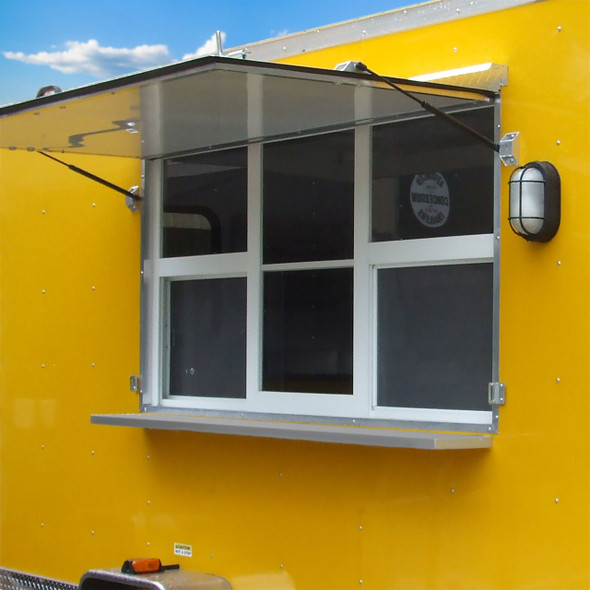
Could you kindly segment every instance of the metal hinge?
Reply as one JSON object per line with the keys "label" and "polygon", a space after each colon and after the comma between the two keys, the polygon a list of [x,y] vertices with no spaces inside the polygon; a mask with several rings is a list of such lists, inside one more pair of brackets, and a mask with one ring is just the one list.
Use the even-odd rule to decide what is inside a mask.
{"label": "metal hinge", "polygon": [[139,190],[139,186],[135,185],[130,188],[126,197],[126,205],[128,209],[132,212],[137,212],[140,207],[140,199],[138,194]]}
{"label": "metal hinge", "polygon": [[512,132],[503,136],[499,143],[499,156],[502,163],[506,166],[517,166],[519,162],[520,142],[520,132]]}
{"label": "metal hinge", "polygon": [[505,390],[506,388],[504,383],[496,382],[492,382],[488,384],[488,401],[490,405],[503,405],[506,403],[505,394]]}
{"label": "metal hinge", "polygon": [[131,375],[130,378],[130,391],[136,393],[140,391],[140,377],[137,375]]}

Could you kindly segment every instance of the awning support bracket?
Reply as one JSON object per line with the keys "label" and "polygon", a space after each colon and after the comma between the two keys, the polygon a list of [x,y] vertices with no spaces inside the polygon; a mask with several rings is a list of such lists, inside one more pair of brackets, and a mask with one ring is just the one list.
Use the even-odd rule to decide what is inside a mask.
{"label": "awning support bracket", "polygon": [[422,108],[436,116],[446,121],[457,128],[469,134],[496,152],[500,153],[500,144],[496,143],[474,129],[466,125],[457,119],[426,101],[419,98],[402,88],[397,84],[375,72],[370,69],[362,62],[352,62],[356,71],[367,73],[377,80],[386,84],[401,93],[408,98],[419,104]]}
{"label": "awning support bracket", "polygon": [[141,201],[141,197],[136,193],[137,187],[135,186],[128,190],[121,187],[111,182],[72,164],[69,164],[53,156],[46,152],[38,150],[38,153],[59,163],[65,166],[69,169],[89,179],[126,196],[127,206],[132,211],[138,211],[138,202]]}

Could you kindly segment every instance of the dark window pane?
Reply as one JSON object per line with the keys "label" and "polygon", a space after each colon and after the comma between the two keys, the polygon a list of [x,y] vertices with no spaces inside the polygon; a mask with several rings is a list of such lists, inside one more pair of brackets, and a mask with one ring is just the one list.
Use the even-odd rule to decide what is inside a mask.
{"label": "dark window pane", "polygon": [[177,281],[170,282],[170,395],[182,395],[206,397],[244,398],[246,373],[246,278],[241,278]]}
{"label": "dark window pane", "polygon": [[[491,149],[443,120],[433,117],[374,127],[373,132],[372,231],[372,241],[384,241],[486,233],[493,232],[494,153]],[[456,118],[490,138],[494,137],[494,113],[492,107],[458,114]]]}
{"label": "dark window pane", "polygon": [[378,270],[378,405],[385,406],[479,410],[489,410],[487,399],[487,387],[492,377],[492,264],[469,264],[464,265],[385,269]]}
{"label": "dark window pane", "polygon": [[337,133],[269,144],[264,147],[263,208],[263,263],[277,263],[322,260],[351,259],[353,254],[354,135],[352,131]]}
{"label": "dark window pane", "polygon": [[247,246],[247,152],[245,147],[237,149],[178,158],[166,161],[164,199],[162,216],[163,234],[163,257],[187,256],[245,251]]}
{"label": "dark window pane", "polygon": [[263,360],[263,390],[286,391],[316,393],[331,393],[352,394],[353,274],[352,269],[330,269],[313,271],[271,272],[264,274],[264,329]]}

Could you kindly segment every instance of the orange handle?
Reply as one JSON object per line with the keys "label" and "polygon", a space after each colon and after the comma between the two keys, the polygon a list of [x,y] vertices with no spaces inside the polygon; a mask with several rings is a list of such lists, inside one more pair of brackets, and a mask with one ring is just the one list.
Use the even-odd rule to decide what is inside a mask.
{"label": "orange handle", "polygon": [[126,560],[121,568],[122,573],[130,573],[137,574],[158,572],[163,569],[161,561],[155,558],[141,558],[137,559]]}

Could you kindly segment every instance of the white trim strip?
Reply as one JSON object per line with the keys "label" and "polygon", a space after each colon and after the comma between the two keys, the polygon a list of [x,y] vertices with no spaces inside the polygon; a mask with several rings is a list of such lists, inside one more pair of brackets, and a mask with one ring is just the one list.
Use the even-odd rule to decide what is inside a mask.
{"label": "white trim strip", "polygon": [[449,265],[456,263],[492,262],[494,254],[494,236],[490,234],[480,234],[480,235],[444,237],[427,239],[405,240],[371,243],[369,250],[369,263],[378,266],[420,266],[440,264]]}
{"label": "white trim strip", "polygon": [[447,70],[430,73],[412,77],[409,79],[420,82],[438,82],[453,85],[490,90],[496,92],[508,84],[508,67],[504,65],[489,63],[478,64]]}
{"label": "white trim strip", "polygon": [[168,278],[180,277],[187,278],[207,278],[227,276],[245,276],[247,265],[247,253],[230,253],[228,254],[220,254],[171,258],[162,258],[155,260],[155,273],[157,277]]}

